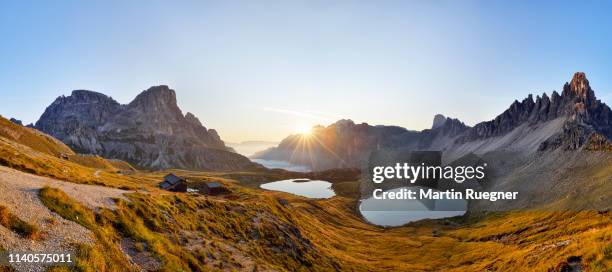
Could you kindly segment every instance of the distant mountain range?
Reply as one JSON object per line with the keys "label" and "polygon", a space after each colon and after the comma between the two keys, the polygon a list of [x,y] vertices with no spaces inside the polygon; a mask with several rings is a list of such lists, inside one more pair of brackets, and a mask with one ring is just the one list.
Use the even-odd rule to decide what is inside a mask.
{"label": "distant mountain range", "polygon": [[[499,177],[511,177],[513,171],[537,159],[542,162],[554,158],[564,158],[569,155],[541,155],[557,152],[571,151],[585,158],[572,161],[577,163],[592,159],[594,153],[585,152],[612,151],[612,113],[609,107],[597,99],[584,73],[576,73],[570,82],[565,84],[561,93],[553,92],[550,97],[545,94],[534,98],[530,95],[520,102],[516,101],[506,110],[494,119],[469,127],[459,120],[439,115],[435,116],[432,128],[421,131],[414,131],[395,126],[373,126],[365,123],[357,124],[350,120],[341,120],[326,127],[321,126],[315,127],[309,136],[291,135],[275,146],[268,142],[250,142],[233,145],[244,154],[251,154],[256,150],[267,149],[250,156],[255,159],[289,162],[295,165],[304,165],[313,170],[364,166],[375,151],[390,150],[443,151],[443,163],[450,163],[471,155],[491,162]],[[154,86],[143,92],[127,105],[122,105],[104,94],[83,90],[73,91],[71,95],[58,97],[45,111],[34,127],[60,140],[79,153],[93,154],[108,158],[124,160],[138,167],[151,169],[176,168],[206,170],[241,170],[262,167],[237,153],[222,141],[214,129],[208,129],[191,113],[183,114],[177,105],[175,92],[166,86]],[[552,167],[567,167],[568,160],[548,165]],[[544,169],[534,169],[532,174],[549,173]],[[606,162],[608,157],[600,158],[600,162]]]}
{"label": "distant mountain range", "polygon": [[[553,92],[550,98],[545,94],[534,99],[532,94],[520,102],[515,100],[509,108],[494,119],[470,127],[458,120],[437,115],[430,130],[415,131],[393,126],[373,126],[365,123],[357,124],[350,120],[341,120],[326,127],[315,127],[310,135],[292,135],[284,139],[278,146],[255,154],[252,158],[267,160],[280,160],[308,166],[312,169],[321,170],[342,167],[359,167],[365,170],[372,156],[379,156],[381,152],[414,151],[441,151],[443,165],[469,165],[476,162],[488,162],[488,182],[477,184],[489,191],[518,191],[522,197],[516,201],[478,202],[470,203],[472,210],[522,208],[554,203],[555,207],[574,208],[606,208],[612,205],[608,195],[612,187],[610,177],[612,173],[612,113],[609,107],[597,99],[584,73],[576,73],[570,82],[565,84],[561,93]],[[364,180],[361,185],[362,196],[371,195],[372,181]]]}
{"label": "distant mountain range", "polygon": [[197,117],[190,113],[183,114],[177,105],[175,91],[165,85],[152,87],[138,95],[133,101],[126,105],[122,105],[104,94],[85,90],[74,90],[70,96],[59,96],[45,111],[34,127],[62,141],[79,153],[94,154],[109,158],[124,160],[142,168],[158,169],[165,168],[176,168],[206,170],[231,170],[256,168],[261,166],[253,163],[247,158],[234,152],[231,148],[227,147],[214,129],[208,129],[201,124]]}
{"label": "distant mountain range", "polygon": [[256,153],[252,158],[259,159],[287,161],[296,164],[306,165],[313,169],[325,170],[326,169],[348,167],[358,167],[364,164],[374,150],[386,148],[412,147],[416,150],[427,149],[433,146],[443,145],[469,128],[457,119],[444,118],[445,122],[434,129],[418,132],[395,126],[373,126],[366,123],[356,124],[351,120],[341,120],[326,127],[320,126],[314,127],[309,135],[294,134],[286,138],[276,147]]}
{"label": "distant mountain range", "polygon": [[358,167],[365,163],[373,151],[386,148],[402,148],[414,150],[429,150],[444,151],[444,160],[448,162],[470,153],[481,154],[491,151],[520,151],[524,156],[538,151],[559,149],[568,150],[610,150],[612,134],[612,114],[609,107],[596,98],[584,73],[576,73],[570,83],[565,84],[561,95],[554,91],[550,98],[545,94],[536,97],[535,102],[531,94],[521,102],[516,101],[505,111],[493,120],[479,123],[473,127],[467,126],[459,120],[436,115],[431,129],[420,131],[413,131],[394,126],[373,126],[366,123],[356,124],[350,120],[341,120],[326,127],[319,126],[314,128],[311,134],[306,136],[298,134],[287,137],[276,147],[258,153],[251,157],[259,159],[280,160],[309,166],[321,170],[340,167]]}

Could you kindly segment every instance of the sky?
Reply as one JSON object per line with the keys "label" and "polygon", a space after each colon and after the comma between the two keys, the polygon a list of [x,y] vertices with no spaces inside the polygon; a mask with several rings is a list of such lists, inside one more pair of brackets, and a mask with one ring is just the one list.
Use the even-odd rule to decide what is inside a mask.
{"label": "sky", "polygon": [[206,127],[216,129],[225,141],[267,140],[276,141],[317,124],[327,125],[343,118],[371,124],[397,125],[416,130],[429,128],[436,113],[460,119],[469,125],[492,119],[504,110],[516,99],[561,89],[576,71],[584,71],[599,99],[610,105],[612,99],[612,1],[447,1],[141,1],[137,0],[125,1],[4,1],[0,2],[0,115],[20,119],[26,123],[35,122],[56,97],[70,94],[73,89],[86,89],[105,93],[124,105],[150,86],[166,84],[176,91],[179,107],[185,112],[195,113]]}

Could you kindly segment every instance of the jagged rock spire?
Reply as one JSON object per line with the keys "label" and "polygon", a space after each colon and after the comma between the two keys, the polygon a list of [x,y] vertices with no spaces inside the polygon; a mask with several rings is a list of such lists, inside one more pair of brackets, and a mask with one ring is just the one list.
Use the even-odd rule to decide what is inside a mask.
{"label": "jagged rock spire", "polygon": [[582,101],[586,102],[587,105],[591,104],[592,101],[595,100],[595,96],[594,92],[591,88],[584,72],[576,72],[570,82],[565,84],[563,90],[563,97],[570,100],[575,98],[579,98]]}
{"label": "jagged rock spire", "polygon": [[544,93],[541,98],[538,96],[534,102],[531,94],[521,102],[515,100],[508,109],[494,119],[490,121],[477,124],[473,130],[460,141],[464,141],[491,136],[501,135],[509,131],[522,124],[533,124],[564,117],[580,123],[586,123],[590,127],[600,132],[609,137],[612,133],[610,108],[597,99],[584,72],[578,72],[573,75],[572,80],[564,85],[562,94],[560,96],[556,91],[552,93],[550,100]]}
{"label": "jagged rock spire", "polygon": [[584,72],[576,72],[573,77],[570,83],[571,90],[576,94],[582,97],[585,97],[591,89],[589,83],[589,82]]}

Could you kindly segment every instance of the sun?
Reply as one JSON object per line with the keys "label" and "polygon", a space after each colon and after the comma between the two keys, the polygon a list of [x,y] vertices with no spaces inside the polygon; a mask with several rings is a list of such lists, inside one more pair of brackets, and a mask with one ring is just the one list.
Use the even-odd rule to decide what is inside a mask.
{"label": "sun", "polygon": [[311,134],[312,130],[313,129],[309,126],[304,124],[300,125],[299,124],[296,128],[296,132],[304,136],[309,136]]}

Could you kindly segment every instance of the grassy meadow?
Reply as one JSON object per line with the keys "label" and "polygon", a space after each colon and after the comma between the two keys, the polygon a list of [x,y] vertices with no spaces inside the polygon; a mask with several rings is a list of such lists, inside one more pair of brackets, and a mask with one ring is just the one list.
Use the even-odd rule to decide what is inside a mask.
{"label": "grassy meadow", "polygon": [[[181,170],[154,172],[134,170],[128,163],[106,160],[98,157],[77,155],[62,144],[21,126],[12,130],[0,130],[0,164],[26,172],[76,183],[99,185],[130,190],[123,199],[114,199],[114,208],[91,209],[57,188],[45,187],[38,192],[38,197],[47,208],[65,219],[75,222],[91,231],[95,239],[94,245],[74,245],[78,254],[77,265],[73,267],[51,267],[48,271],[136,271],[143,269],[159,271],[525,271],[563,271],[577,262],[587,271],[609,271],[612,267],[612,217],[610,211],[545,212],[541,211],[514,211],[473,215],[439,220],[426,220],[400,227],[384,228],[364,223],[357,211],[358,181],[336,180],[332,187],[339,194],[331,199],[314,200],[288,194],[257,189],[259,183],[295,176],[297,174],[280,171],[269,171],[234,173],[185,171]],[[161,191],[156,186],[169,171],[189,178],[192,182],[219,181],[230,190],[230,194],[215,196]],[[0,224],[16,233],[33,240],[42,239],[40,228],[18,218],[18,212],[0,206]],[[11,271],[10,267],[0,265],[0,271]]]}

